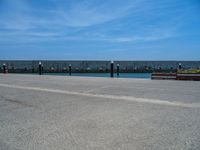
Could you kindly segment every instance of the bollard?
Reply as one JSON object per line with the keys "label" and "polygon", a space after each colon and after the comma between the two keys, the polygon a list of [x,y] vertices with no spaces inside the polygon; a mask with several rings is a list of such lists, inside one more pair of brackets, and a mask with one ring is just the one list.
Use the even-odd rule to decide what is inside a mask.
{"label": "bollard", "polygon": [[43,63],[39,62],[39,75],[42,75],[42,64]]}
{"label": "bollard", "polygon": [[178,67],[180,71],[182,69],[182,65],[183,64],[179,63],[179,67]]}
{"label": "bollard", "polygon": [[114,63],[115,62],[111,61],[110,66],[110,75],[112,79],[114,76]]}
{"label": "bollard", "polygon": [[69,74],[71,77],[72,68],[71,64],[69,64]]}
{"label": "bollard", "polygon": [[117,64],[117,77],[119,77],[119,64]]}
{"label": "bollard", "polygon": [[42,75],[44,71],[44,68],[42,64],[41,69]]}
{"label": "bollard", "polygon": [[3,64],[3,73],[6,74],[6,64]]}

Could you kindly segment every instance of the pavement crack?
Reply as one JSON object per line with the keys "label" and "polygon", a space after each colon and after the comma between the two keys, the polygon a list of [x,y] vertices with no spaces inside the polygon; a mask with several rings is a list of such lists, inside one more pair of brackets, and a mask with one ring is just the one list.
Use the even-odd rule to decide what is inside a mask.
{"label": "pavement crack", "polygon": [[33,106],[25,102],[17,100],[11,99],[6,98],[5,101],[16,104],[21,106],[28,107],[33,107]]}

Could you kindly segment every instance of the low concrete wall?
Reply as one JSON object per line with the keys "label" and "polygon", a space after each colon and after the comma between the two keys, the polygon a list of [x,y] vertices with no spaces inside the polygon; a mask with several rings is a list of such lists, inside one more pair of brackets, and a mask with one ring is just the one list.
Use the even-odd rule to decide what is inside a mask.
{"label": "low concrete wall", "polygon": [[162,80],[187,80],[200,81],[200,74],[184,73],[152,73],[151,75],[151,79]]}

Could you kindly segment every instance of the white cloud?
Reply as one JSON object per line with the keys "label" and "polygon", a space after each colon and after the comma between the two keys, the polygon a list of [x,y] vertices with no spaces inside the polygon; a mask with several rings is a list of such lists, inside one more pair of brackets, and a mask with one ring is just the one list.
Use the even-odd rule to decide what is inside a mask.
{"label": "white cloud", "polygon": [[131,5],[125,1],[121,2],[120,1],[121,6],[116,7],[115,4],[116,3],[105,3],[105,2],[98,5],[96,5],[92,3],[76,3],[71,7],[68,9],[62,9],[58,11],[58,13],[64,20],[67,26],[76,27],[85,27],[98,24],[107,22],[121,17],[125,16],[130,13],[131,7],[132,9],[135,3],[131,3],[133,4]]}
{"label": "white cloud", "polygon": [[[166,1],[144,0],[126,0],[122,1],[118,0],[109,0],[105,1],[91,0],[74,1],[74,0],[65,1],[61,0],[62,1],[51,0],[51,2],[56,5],[50,9],[44,10],[36,7],[24,0],[15,1],[11,0],[7,0],[5,4],[5,9],[0,15],[0,29],[2,30],[6,29],[7,31],[3,33],[0,31],[2,37],[6,39],[1,38],[0,40],[18,39],[18,37],[25,40],[25,43],[29,38],[29,41],[50,40],[76,40],[101,41],[114,42],[118,43],[123,42],[152,41],[172,37],[176,35],[176,29],[180,25],[180,21],[182,17],[164,13],[174,12],[169,8],[173,8],[172,0]],[[113,31],[113,28],[117,27],[116,23],[120,22],[121,26],[118,29],[117,33]],[[127,20],[122,20],[128,16],[128,23]],[[183,9],[178,10],[178,12]],[[111,26],[107,25],[111,24]],[[12,37],[16,36],[16,38]]]}

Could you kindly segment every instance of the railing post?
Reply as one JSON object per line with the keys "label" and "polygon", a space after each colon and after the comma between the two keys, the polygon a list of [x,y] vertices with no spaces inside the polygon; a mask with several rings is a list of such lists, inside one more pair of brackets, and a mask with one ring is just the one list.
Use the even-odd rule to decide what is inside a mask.
{"label": "railing post", "polygon": [[43,66],[42,68],[42,64],[43,63],[39,62],[39,75],[42,75],[42,70]]}
{"label": "railing post", "polygon": [[3,73],[6,74],[6,64],[3,64]]}
{"label": "railing post", "polygon": [[117,64],[117,75],[119,78],[119,64]]}
{"label": "railing post", "polygon": [[112,79],[114,76],[114,63],[115,62],[111,61],[110,66],[110,75]]}
{"label": "railing post", "polygon": [[182,65],[183,64],[179,63],[179,67],[178,67],[180,71],[182,69]]}
{"label": "railing post", "polygon": [[42,63],[41,69],[42,75],[44,71],[44,67]]}
{"label": "railing post", "polygon": [[72,66],[73,65],[69,64],[69,74],[71,77],[72,70]]}

